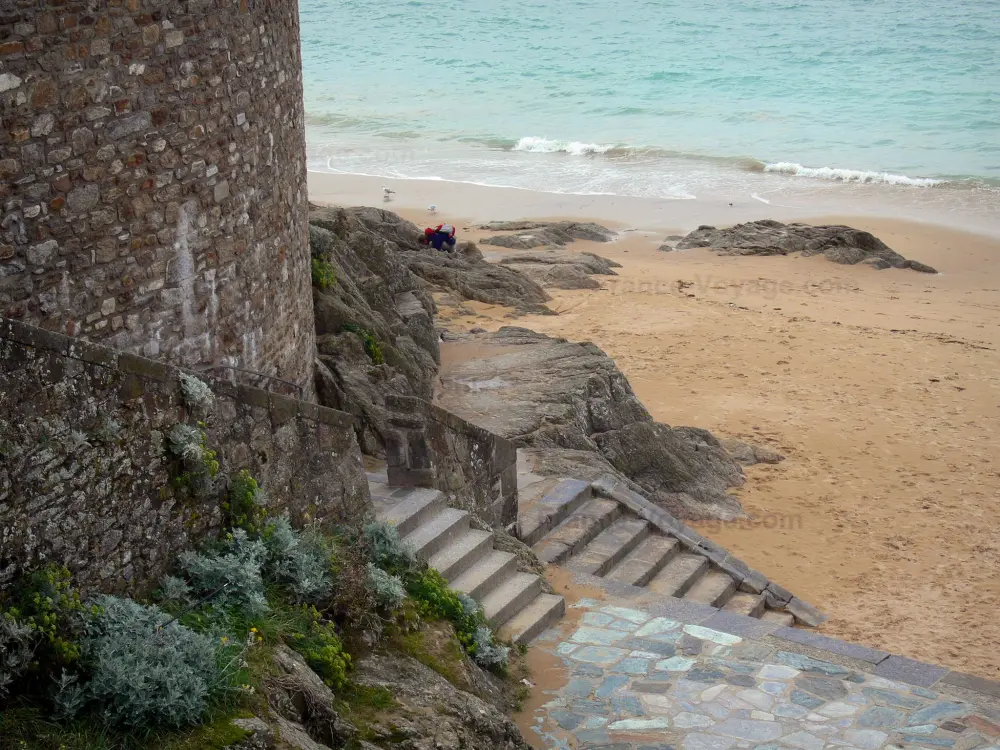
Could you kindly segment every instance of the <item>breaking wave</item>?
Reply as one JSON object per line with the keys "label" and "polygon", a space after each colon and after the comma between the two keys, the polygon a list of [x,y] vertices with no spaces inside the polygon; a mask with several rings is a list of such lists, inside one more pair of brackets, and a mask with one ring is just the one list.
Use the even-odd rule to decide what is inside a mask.
{"label": "breaking wave", "polygon": [[812,168],[791,162],[779,162],[765,165],[764,171],[811,178],[870,184],[882,184],[915,187],[934,187],[948,181],[930,178],[913,177],[885,172],[832,168],[828,167]]}
{"label": "breaking wave", "polygon": [[558,141],[539,137],[529,136],[520,139],[510,150],[534,153],[558,153],[563,152],[576,156],[592,154],[604,154],[616,148],[616,144],[598,144],[573,141]]}

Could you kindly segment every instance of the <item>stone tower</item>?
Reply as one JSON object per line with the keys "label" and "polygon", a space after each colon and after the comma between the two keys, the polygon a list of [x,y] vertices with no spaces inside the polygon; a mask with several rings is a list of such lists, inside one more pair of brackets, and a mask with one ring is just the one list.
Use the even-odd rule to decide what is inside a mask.
{"label": "stone tower", "polygon": [[187,366],[230,365],[295,381],[310,392],[314,339],[308,242],[303,102],[297,2],[289,0],[38,0],[0,3],[0,314],[36,325]]}

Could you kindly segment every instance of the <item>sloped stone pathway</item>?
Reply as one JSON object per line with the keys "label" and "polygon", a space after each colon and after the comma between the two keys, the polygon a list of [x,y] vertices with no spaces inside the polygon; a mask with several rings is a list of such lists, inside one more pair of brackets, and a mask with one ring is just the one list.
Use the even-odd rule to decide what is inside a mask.
{"label": "sloped stone pathway", "polygon": [[[666,614],[584,598],[570,608],[584,611],[543,634],[533,645],[557,657],[565,669],[566,685],[550,692],[549,700],[530,717],[529,741],[539,748],[602,748],[606,750],[831,750],[835,749],[1000,750],[1000,685],[808,633],[806,637],[843,654],[820,650],[776,636],[757,620],[747,631],[743,622],[730,618],[739,635],[699,624],[681,608]],[[896,673],[894,680],[873,672]]]}

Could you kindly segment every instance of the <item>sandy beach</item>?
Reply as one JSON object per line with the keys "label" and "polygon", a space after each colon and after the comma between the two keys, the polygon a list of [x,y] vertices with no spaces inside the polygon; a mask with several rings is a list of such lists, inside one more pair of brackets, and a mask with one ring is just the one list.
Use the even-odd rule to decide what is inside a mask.
{"label": "sandy beach", "polygon": [[[621,240],[608,244],[575,243],[571,249],[591,251],[622,263],[618,277],[603,277],[600,291],[551,291],[556,316],[505,317],[511,310],[473,302],[441,311],[441,323],[458,330],[515,324],[576,340],[591,340],[613,357],[656,420],[706,428],[723,437],[739,437],[774,448],[787,457],[779,465],[750,467],[745,485],[736,491],[751,521],[698,525],[701,531],[831,615],[822,632],[986,677],[1000,678],[1000,501],[1000,240],[955,229],[871,216],[830,216],[814,205],[806,209],[556,195],[409,181],[385,207],[427,225],[429,202],[440,206],[436,217],[467,228],[483,220],[546,217],[585,218],[621,230]],[[903,255],[937,267],[939,275],[836,265],[818,257],[719,257],[705,250],[665,253],[657,249],[665,234],[684,233],[704,223],[720,226],[760,218],[846,224],[869,230]],[[323,203],[381,205],[381,179],[310,174],[310,200]],[[503,249],[488,248],[487,257],[502,257]],[[465,229],[461,237],[476,239],[477,232]]]}

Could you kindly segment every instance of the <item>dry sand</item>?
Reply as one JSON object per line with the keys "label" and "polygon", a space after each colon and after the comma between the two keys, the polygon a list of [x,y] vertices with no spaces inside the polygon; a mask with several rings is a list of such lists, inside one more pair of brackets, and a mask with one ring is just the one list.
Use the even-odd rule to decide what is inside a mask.
{"label": "dry sand", "polygon": [[[941,275],[840,266],[820,258],[718,257],[705,250],[666,253],[656,250],[665,233],[694,228],[690,216],[633,206],[622,214],[605,205],[589,219],[632,231],[610,244],[575,243],[573,249],[592,251],[623,263],[618,276],[604,280],[602,291],[552,291],[554,315],[506,319],[507,309],[465,302],[474,315],[443,311],[455,329],[515,324],[576,340],[591,340],[613,357],[655,419],[676,425],[693,425],[764,444],[788,456],[782,464],[747,468],[747,482],[736,493],[754,521],[740,524],[698,524],[701,531],[830,615],[823,633],[1000,680],[1000,253],[1000,240],[940,228],[869,217],[813,217],[812,223],[845,223],[871,231],[904,255],[938,267]],[[491,202],[468,209],[467,217],[504,219],[547,214],[552,198],[540,198],[533,212],[519,193],[506,203],[494,193]],[[426,212],[413,205],[400,212],[427,224]],[[550,212],[580,217],[583,208]],[[349,203],[373,203],[359,192]],[[732,223],[729,212],[718,217],[720,227]]]}

